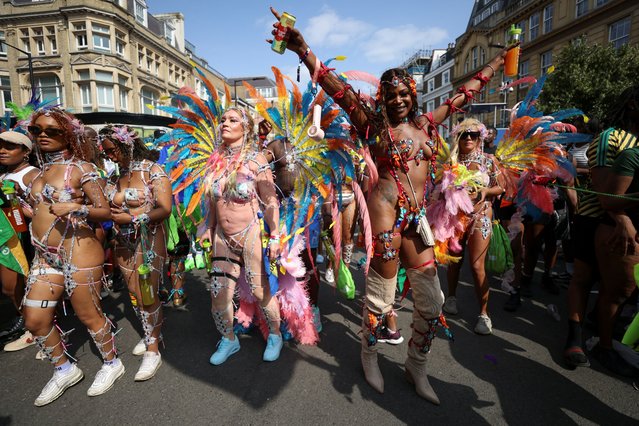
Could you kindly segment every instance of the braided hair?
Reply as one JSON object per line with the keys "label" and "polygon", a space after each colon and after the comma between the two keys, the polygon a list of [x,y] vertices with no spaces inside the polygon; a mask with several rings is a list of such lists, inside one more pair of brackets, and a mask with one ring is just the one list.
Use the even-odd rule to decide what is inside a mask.
{"label": "braided hair", "polygon": [[386,107],[386,98],[389,87],[397,87],[400,83],[404,83],[409,90],[412,103],[412,107],[407,118],[417,126],[416,119],[418,108],[416,85],[415,81],[405,68],[393,68],[384,72],[380,77],[380,81],[376,95],[376,113],[373,119],[373,122],[380,136],[382,146],[385,148],[389,141],[387,136],[383,130],[390,128],[391,126]]}
{"label": "braided hair", "polygon": [[631,116],[633,108],[635,109],[639,109],[639,85],[635,85],[627,88],[620,95],[616,106],[605,119],[607,126],[620,128],[627,130],[632,126],[635,119]]}

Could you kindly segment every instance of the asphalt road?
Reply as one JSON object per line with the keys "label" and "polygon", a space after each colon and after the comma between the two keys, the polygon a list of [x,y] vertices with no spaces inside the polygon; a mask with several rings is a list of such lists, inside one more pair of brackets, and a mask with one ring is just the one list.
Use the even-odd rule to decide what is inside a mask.
{"label": "asphalt road", "polygon": [[[363,275],[353,272],[359,290],[355,301],[347,301],[326,284],[322,285],[320,302],[323,325],[319,346],[311,347],[286,343],[278,362],[262,362],[264,340],[255,332],[240,338],[242,349],[221,366],[214,367],[207,363],[218,339],[210,313],[210,303],[202,271],[188,276],[186,287],[189,297],[188,311],[165,310],[163,365],[151,381],[139,383],[132,380],[141,359],[129,353],[140,337],[140,331],[124,292],[112,294],[104,299],[105,310],[112,315],[121,329],[117,339],[126,373],[107,394],[92,399],[85,394],[101,364],[86,330],[70,316],[62,320],[63,328],[77,327],[71,335],[71,350],[85,373],[85,379],[52,404],[41,408],[33,407],[33,401],[52,374],[51,367],[47,362],[34,360],[36,349],[31,347],[19,352],[0,352],[0,425],[63,424],[101,425],[112,424],[414,424],[536,424],[639,424],[639,392],[633,388],[632,380],[610,376],[594,360],[591,368],[568,370],[562,365],[561,350],[567,327],[565,317],[565,289],[560,296],[548,296],[536,284],[534,300],[525,300],[523,307],[514,315],[501,309],[506,297],[495,280],[491,289],[490,310],[494,326],[494,336],[480,336],[473,333],[478,309],[468,273],[465,269],[458,293],[459,315],[447,317],[456,340],[436,339],[428,364],[430,381],[442,401],[439,407],[420,399],[403,377],[403,363],[410,331],[411,302],[405,299],[399,312],[399,323],[406,340],[399,346],[380,344],[380,366],[386,382],[384,395],[377,394],[364,380],[359,361],[359,331]],[[545,311],[548,303],[556,304],[563,319],[558,323]],[[440,270],[442,286],[446,287],[444,270]]]}

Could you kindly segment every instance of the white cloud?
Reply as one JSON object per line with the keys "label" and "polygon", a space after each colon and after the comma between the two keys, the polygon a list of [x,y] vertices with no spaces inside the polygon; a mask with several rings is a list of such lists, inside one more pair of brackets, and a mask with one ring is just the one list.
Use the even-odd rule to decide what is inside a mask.
{"label": "white cloud", "polygon": [[411,52],[424,47],[436,47],[447,40],[448,35],[445,30],[438,28],[421,29],[412,24],[391,28],[383,28],[378,30],[373,33],[371,38],[362,44],[363,53],[370,62],[377,63],[400,62],[407,52]]}
{"label": "white cloud", "polygon": [[261,30],[259,31],[264,31],[264,35],[268,38],[272,37],[271,31],[274,29],[273,25],[276,21],[276,20],[270,11],[268,14],[265,14],[255,20],[255,26]]}
{"label": "white cloud", "polygon": [[332,10],[326,8],[320,15],[310,18],[308,27],[304,29],[303,33],[307,42],[311,45],[326,47],[340,47],[356,41],[370,34],[373,28],[371,24],[352,18],[343,18],[339,16]]}

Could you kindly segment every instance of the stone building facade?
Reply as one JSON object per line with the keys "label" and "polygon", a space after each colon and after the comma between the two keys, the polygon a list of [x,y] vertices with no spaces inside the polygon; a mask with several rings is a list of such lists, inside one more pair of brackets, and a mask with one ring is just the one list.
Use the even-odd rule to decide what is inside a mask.
{"label": "stone building facade", "polygon": [[[31,91],[31,78],[41,99],[54,100],[75,113],[104,112],[163,114],[149,106],[165,102],[167,95],[186,85],[203,94],[203,87],[191,65],[193,60],[218,89],[223,89],[225,77],[195,55],[195,47],[184,38],[184,17],[179,13],[151,15],[145,0],[0,0],[0,40],[7,42],[0,47],[0,89],[3,95],[0,101],[0,114],[4,114],[7,100],[21,105],[28,101]],[[32,74],[30,73],[28,56],[24,52],[31,53]]]}
{"label": "stone building facade", "polygon": [[[453,86],[457,88],[481,69],[484,64],[500,51],[499,45],[505,45],[508,40],[508,29],[513,23],[523,31],[519,69],[519,77],[530,75],[538,77],[551,67],[562,48],[584,36],[588,43],[623,45],[639,43],[639,2],[635,0],[476,0],[469,21],[466,32],[456,40],[456,47]],[[479,103],[504,104],[495,111],[478,113],[479,119],[487,123],[496,123],[498,127],[506,127],[508,123],[508,109],[525,96],[527,88],[519,86],[513,92],[496,90],[508,79],[501,72],[492,79],[479,99]]]}

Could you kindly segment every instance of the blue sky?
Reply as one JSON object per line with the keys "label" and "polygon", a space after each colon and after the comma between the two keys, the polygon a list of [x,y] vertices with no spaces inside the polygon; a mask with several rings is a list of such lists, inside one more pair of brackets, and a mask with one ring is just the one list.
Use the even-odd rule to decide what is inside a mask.
{"label": "blue sky", "polygon": [[298,58],[289,50],[283,55],[275,54],[264,40],[269,37],[274,20],[268,8],[271,4],[276,10],[289,12],[297,18],[296,27],[301,30],[311,48],[322,60],[344,54],[348,60],[337,64],[340,71],[353,70],[366,71],[378,76],[386,69],[399,65],[419,49],[444,48],[464,32],[475,0],[367,0],[286,1],[236,0],[227,1],[211,0],[186,0],[179,2],[172,0],[147,0],[150,14],[180,12],[185,16],[186,38],[196,46],[196,52],[226,77],[265,76],[272,77],[271,65],[294,77]]}

